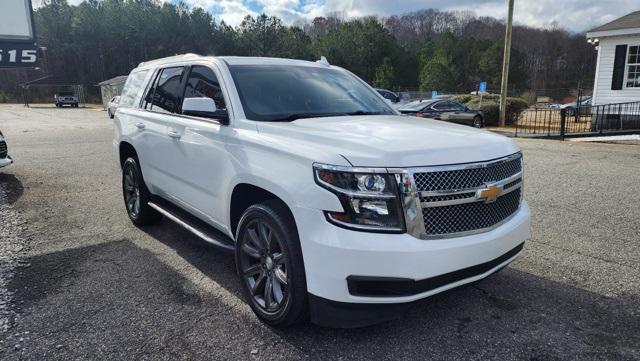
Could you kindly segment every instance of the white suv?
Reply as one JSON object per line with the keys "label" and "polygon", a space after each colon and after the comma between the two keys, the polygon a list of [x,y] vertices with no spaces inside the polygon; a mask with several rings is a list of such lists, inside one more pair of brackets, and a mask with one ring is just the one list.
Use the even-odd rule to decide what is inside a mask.
{"label": "white suv", "polygon": [[486,277],[510,263],[521,253],[525,239],[529,237],[530,211],[522,197],[523,165],[520,150],[510,139],[488,132],[433,120],[398,115],[377,92],[352,73],[327,63],[267,58],[205,57],[190,54],[142,63],[128,77],[115,118],[115,142],[122,168],[124,201],[130,218],[136,225],[150,224],[165,216],[210,243],[234,253],[242,287],[254,312],[268,324],[283,327],[310,318],[319,325],[338,327],[362,326],[395,317],[408,303]]}

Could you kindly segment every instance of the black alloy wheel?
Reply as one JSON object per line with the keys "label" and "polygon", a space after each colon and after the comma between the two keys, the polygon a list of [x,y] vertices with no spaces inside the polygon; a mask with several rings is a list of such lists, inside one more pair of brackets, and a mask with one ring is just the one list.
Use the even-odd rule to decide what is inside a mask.
{"label": "black alloy wheel", "polygon": [[473,119],[473,121],[472,126],[476,128],[482,128],[483,126],[483,122],[481,117],[479,116],[475,116]]}
{"label": "black alloy wheel", "polygon": [[238,231],[236,250],[236,262],[244,292],[253,310],[263,321],[272,326],[282,327],[301,322],[307,317],[307,304],[306,283],[297,232],[293,223],[281,204],[275,201],[269,201],[264,203],[249,207],[241,219]]}
{"label": "black alloy wheel", "polygon": [[161,215],[148,205],[150,198],[150,194],[144,182],[138,163],[137,158],[131,157],[124,162],[122,170],[122,180],[123,196],[128,216],[133,223],[138,226],[152,224],[161,219]]}

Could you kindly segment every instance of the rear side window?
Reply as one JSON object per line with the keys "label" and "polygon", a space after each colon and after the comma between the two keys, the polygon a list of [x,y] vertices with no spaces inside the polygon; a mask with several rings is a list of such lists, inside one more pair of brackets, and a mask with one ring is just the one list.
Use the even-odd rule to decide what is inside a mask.
{"label": "rear side window", "polygon": [[175,113],[179,99],[179,92],[184,70],[182,66],[162,69],[159,73],[151,87],[150,87],[145,100],[144,108],[159,112],[168,113]]}
{"label": "rear side window", "polygon": [[221,88],[217,78],[213,70],[204,66],[192,66],[186,85],[184,96],[184,98],[200,98],[204,97],[213,99],[215,102],[217,110],[226,109],[225,103]]}
{"label": "rear side window", "polygon": [[449,102],[448,102],[451,108],[452,109],[458,111],[463,111],[465,110],[465,106],[457,102],[451,101]]}
{"label": "rear side window", "polygon": [[134,103],[144,85],[144,81],[148,73],[148,70],[142,70],[129,75],[126,81],[120,97],[120,103],[119,103],[121,107],[131,107]]}
{"label": "rear side window", "polygon": [[447,110],[449,108],[447,104],[447,102],[442,102],[435,104],[433,108],[436,110]]}

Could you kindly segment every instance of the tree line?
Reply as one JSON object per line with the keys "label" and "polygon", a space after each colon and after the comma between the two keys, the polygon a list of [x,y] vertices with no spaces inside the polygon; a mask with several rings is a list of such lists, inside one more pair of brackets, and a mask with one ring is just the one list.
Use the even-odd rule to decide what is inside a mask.
{"label": "tree line", "polygon": [[[43,5],[34,12],[38,45],[47,48],[41,71],[13,70],[0,70],[0,97],[19,99],[18,83],[48,74],[83,84],[90,95],[97,99],[98,90],[94,85],[108,78],[127,74],[142,61],[188,52],[209,55],[270,56],[315,60],[324,55],[333,64],[345,67],[375,86],[397,90],[407,89],[453,93],[467,93],[474,90],[480,81],[488,81],[490,90],[499,90],[503,48],[504,22],[490,17],[479,17],[469,11],[442,11],[430,9],[385,18],[373,17],[349,19],[338,13],[289,26],[276,17],[263,14],[255,17],[247,16],[237,28],[214,20],[211,14],[200,8],[190,8],[183,3],[175,4],[153,0],[86,0],[78,5],[69,5],[66,0],[45,0]],[[510,93],[517,95],[574,89],[580,82],[587,89],[592,82],[595,66],[595,51],[585,40],[583,34],[573,34],[556,26],[544,29],[514,26],[510,76]]]}

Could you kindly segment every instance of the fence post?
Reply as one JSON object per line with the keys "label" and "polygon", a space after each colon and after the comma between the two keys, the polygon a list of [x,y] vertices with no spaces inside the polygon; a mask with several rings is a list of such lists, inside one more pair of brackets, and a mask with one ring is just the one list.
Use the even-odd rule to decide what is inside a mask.
{"label": "fence post", "polygon": [[561,109],[560,112],[560,137],[563,141],[565,137],[566,113],[566,109]]}

